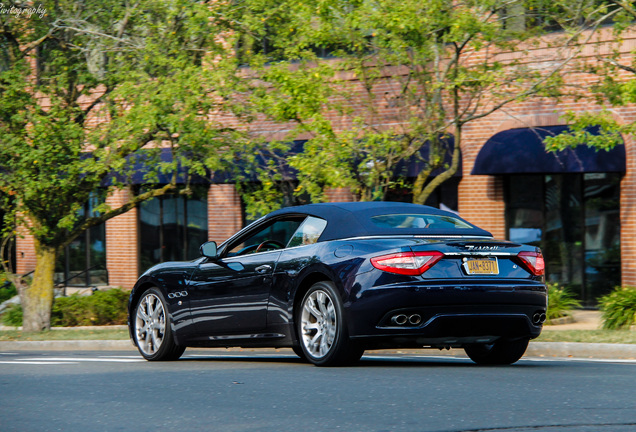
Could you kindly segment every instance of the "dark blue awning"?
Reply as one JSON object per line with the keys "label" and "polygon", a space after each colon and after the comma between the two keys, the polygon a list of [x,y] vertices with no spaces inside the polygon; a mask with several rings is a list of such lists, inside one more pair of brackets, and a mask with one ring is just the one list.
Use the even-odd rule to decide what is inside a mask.
{"label": "dark blue awning", "polygon": [[[254,165],[264,168],[268,165],[268,155],[258,154],[255,159],[252,166],[250,166],[239,158],[234,165],[232,169],[212,173],[211,178],[212,183],[233,183],[239,178],[244,181],[251,181],[255,182],[259,180],[258,173],[254,171]],[[277,168],[283,179],[290,180],[296,180],[298,176],[297,170],[289,166],[285,163],[284,156],[294,155],[303,152],[304,146],[307,140],[295,140],[288,143],[290,145],[285,154],[278,150],[274,151],[269,156],[279,164]],[[430,148],[426,142],[416,155],[411,156],[408,160],[399,162],[394,169],[395,173],[411,178],[415,177],[426,167]],[[454,146],[454,137],[451,135],[446,135],[443,139],[445,146],[445,151],[443,157],[444,163],[449,166],[452,162],[452,154]],[[445,170],[443,168],[439,168],[430,173],[432,177],[439,175]],[[461,177],[462,173],[461,158],[460,164],[458,169],[454,176]],[[358,165],[361,160],[357,160],[352,165]]]}
{"label": "dark blue awning", "polygon": [[240,158],[238,158],[232,168],[222,171],[218,171],[211,173],[211,183],[236,183],[238,178],[243,181],[255,182],[259,181],[259,176],[254,167],[259,167],[265,170],[268,166],[269,159],[276,161],[278,172],[284,180],[297,180],[297,170],[286,164],[285,156],[295,155],[301,153],[307,140],[295,140],[288,143],[289,147],[286,152],[279,150],[268,150],[271,152],[268,156],[262,153],[257,154],[254,161],[249,164]]}
{"label": "dark blue awning", "polygon": [[[148,183],[146,177],[151,170],[151,165],[161,162],[164,163],[169,163],[173,161],[173,157],[170,148],[162,148],[154,158],[149,158],[149,152],[141,152],[133,154],[127,157],[127,169],[125,174],[120,173],[116,173],[106,176],[102,182],[102,187],[108,187],[115,183],[114,179],[120,182],[131,185],[140,185]],[[179,165],[177,169],[177,184],[187,184],[189,174],[187,168]],[[157,172],[155,181],[152,183],[163,184],[167,184],[171,182],[172,178],[172,173]],[[189,184],[209,184],[210,182],[208,178],[194,174],[189,177]]]}
{"label": "dark blue awning", "polygon": [[[562,173],[611,172],[625,173],[626,169],[625,145],[619,145],[608,151],[594,149],[583,145],[554,153],[546,151],[543,141],[547,136],[554,136],[568,130],[568,126],[550,126],[538,128],[522,128],[503,131],[498,133],[488,140],[478,154],[471,175],[482,175],[540,173],[545,174]],[[588,132],[592,134],[598,134],[598,128],[589,128]]]}

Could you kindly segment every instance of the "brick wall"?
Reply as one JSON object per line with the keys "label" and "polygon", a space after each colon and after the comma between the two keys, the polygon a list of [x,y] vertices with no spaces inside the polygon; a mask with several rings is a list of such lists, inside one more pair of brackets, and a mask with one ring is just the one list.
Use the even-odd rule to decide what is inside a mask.
{"label": "brick wall", "polygon": [[325,190],[325,196],[327,197],[327,201],[332,202],[349,202],[354,201],[354,197],[348,188],[333,188]]}
{"label": "brick wall", "polygon": [[243,224],[242,211],[242,207],[240,197],[233,184],[212,184],[208,191],[208,239],[219,244],[241,229]]}
{"label": "brick wall", "polygon": [[[109,280],[109,284],[113,286],[119,286],[125,289],[131,289],[139,276],[138,264],[139,260],[138,233],[138,210],[135,208],[106,222],[106,257]],[[128,189],[116,191],[107,198],[107,203],[113,208],[118,208],[130,199],[131,193]]]}
{"label": "brick wall", "polygon": [[626,173],[621,183],[621,195],[620,199],[621,203],[621,250],[622,284],[627,285],[636,286],[636,144],[632,138],[626,138],[626,154],[627,168]]}
{"label": "brick wall", "polygon": [[23,227],[18,227],[18,235],[16,239],[16,273],[22,275],[34,270],[36,265],[36,259],[34,242],[34,238],[29,234],[27,229]]}

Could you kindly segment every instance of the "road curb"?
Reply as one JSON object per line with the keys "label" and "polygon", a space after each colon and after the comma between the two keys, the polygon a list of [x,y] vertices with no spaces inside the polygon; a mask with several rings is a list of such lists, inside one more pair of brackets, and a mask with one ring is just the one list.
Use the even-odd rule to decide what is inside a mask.
{"label": "road curb", "polygon": [[[525,357],[581,358],[598,359],[636,359],[636,344],[585,343],[565,342],[531,342],[526,352]],[[0,351],[91,351],[117,351],[122,350],[137,351],[130,340],[74,340],[70,341],[0,341]],[[419,350],[408,350],[408,353],[445,356],[450,355],[463,355],[463,350],[442,351],[425,349]],[[267,349],[255,349],[253,350],[241,350],[239,351],[270,352],[280,352],[279,350]],[[407,353],[403,350],[383,350],[384,353]]]}

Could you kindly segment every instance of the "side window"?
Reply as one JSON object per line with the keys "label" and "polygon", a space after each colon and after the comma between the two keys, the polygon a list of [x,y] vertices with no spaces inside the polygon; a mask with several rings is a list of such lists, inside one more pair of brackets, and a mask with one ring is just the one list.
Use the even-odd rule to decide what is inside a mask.
{"label": "side window", "polygon": [[310,216],[309,215],[296,231],[289,242],[288,247],[292,247],[316,243],[324,230],[327,224],[326,220]]}
{"label": "side window", "polygon": [[230,246],[226,255],[229,257],[285,248],[292,236],[303,222],[304,217],[291,218],[283,219],[270,223],[254,232],[254,231],[239,239]]}

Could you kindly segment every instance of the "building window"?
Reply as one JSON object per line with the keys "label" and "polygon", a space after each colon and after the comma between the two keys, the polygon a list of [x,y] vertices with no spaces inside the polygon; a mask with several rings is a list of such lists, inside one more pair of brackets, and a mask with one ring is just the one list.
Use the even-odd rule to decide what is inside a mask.
{"label": "building window", "polygon": [[[56,283],[66,286],[92,286],[108,284],[108,274],[106,268],[106,259],[105,224],[102,223],[85,231],[66,247],[58,257],[56,264]],[[95,209],[99,205],[105,201],[104,193],[96,193],[91,196],[88,201],[80,211],[81,221],[86,217],[93,217],[97,215]]]}
{"label": "building window", "polygon": [[192,186],[192,195],[185,195],[177,193],[163,196],[143,202],[139,208],[140,270],[143,272],[152,266],[161,262],[190,260],[200,257],[199,250],[200,245],[208,240],[207,195],[207,187],[201,186]]}
{"label": "building window", "polygon": [[599,297],[621,283],[620,234],[620,174],[600,173],[584,173],[586,174],[510,175],[505,177],[506,213],[508,240],[535,245],[542,248],[546,261],[546,278],[548,282],[554,282],[568,287],[579,296],[585,306],[594,306]]}

